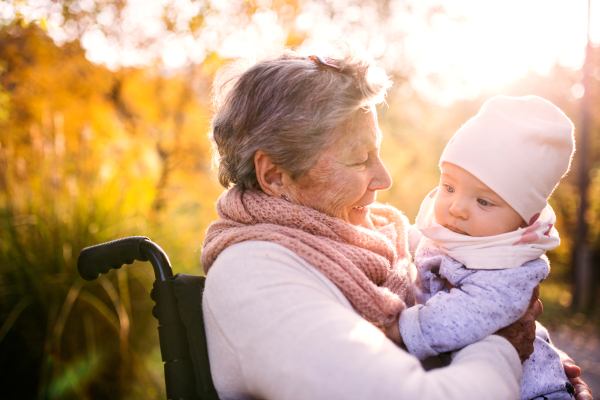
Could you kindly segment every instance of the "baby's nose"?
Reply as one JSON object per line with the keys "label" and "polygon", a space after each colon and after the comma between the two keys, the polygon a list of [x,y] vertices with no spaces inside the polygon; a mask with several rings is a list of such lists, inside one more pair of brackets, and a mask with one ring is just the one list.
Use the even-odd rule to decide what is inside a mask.
{"label": "baby's nose", "polygon": [[468,211],[463,201],[458,200],[453,202],[449,210],[449,211],[453,216],[457,218],[466,219],[468,216]]}

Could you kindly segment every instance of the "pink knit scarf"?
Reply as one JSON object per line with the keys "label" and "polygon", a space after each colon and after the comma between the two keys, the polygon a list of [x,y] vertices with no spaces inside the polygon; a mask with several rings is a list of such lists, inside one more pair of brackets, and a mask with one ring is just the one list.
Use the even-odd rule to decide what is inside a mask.
{"label": "pink knit scarf", "polygon": [[219,254],[230,245],[249,240],[269,241],[286,247],[327,276],[342,292],[360,315],[377,326],[382,327],[389,326],[403,309],[414,304],[414,291],[408,275],[410,259],[407,242],[407,219],[395,208],[378,204],[369,205],[370,214],[375,230],[354,226],[338,218],[334,218],[310,208],[293,204],[278,198],[256,191],[244,190],[234,187],[222,195],[217,202],[217,211],[220,218],[209,226],[203,248],[201,260],[205,273],[209,270]]}

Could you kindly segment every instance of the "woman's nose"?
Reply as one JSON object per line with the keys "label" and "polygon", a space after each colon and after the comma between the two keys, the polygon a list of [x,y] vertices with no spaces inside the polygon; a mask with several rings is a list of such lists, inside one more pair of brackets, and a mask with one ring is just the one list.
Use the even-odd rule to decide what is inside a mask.
{"label": "woman's nose", "polygon": [[380,159],[379,158],[377,163],[374,167],[373,177],[370,183],[369,188],[371,190],[386,190],[390,188],[392,184],[392,180],[391,176]]}

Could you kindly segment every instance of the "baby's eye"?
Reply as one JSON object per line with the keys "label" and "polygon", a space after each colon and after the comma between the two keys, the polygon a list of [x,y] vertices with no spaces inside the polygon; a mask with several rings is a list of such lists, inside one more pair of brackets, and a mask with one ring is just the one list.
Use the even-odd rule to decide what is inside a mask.
{"label": "baby's eye", "polygon": [[485,200],[483,199],[478,199],[477,201],[480,205],[485,206],[491,205]]}
{"label": "baby's eye", "polygon": [[455,191],[453,187],[449,185],[445,185],[446,191],[449,193],[454,193]]}

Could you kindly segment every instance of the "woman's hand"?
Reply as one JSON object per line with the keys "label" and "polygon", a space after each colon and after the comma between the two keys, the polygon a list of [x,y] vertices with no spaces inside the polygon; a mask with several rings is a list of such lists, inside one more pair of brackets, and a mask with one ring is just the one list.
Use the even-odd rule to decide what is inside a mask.
{"label": "woman's hand", "polygon": [[593,400],[589,387],[579,377],[581,373],[581,370],[567,354],[561,350],[557,349],[557,351],[561,359],[566,374],[574,388],[576,400]]}
{"label": "woman's hand", "polygon": [[514,346],[518,353],[522,363],[527,360],[534,350],[533,343],[535,339],[535,332],[536,328],[535,321],[542,313],[543,309],[542,303],[539,299],[539,284],[533,291],[528,310],[525,313],[521,318],[512,324],[496,332],[496,334],[505,338]]}
{"label": "woman's hand", "polygon": [[399,329],[399,315],[391,325],[387,327],[382,329],[382,330],[387,337],[399,346],[403,346],[404,345]]}

